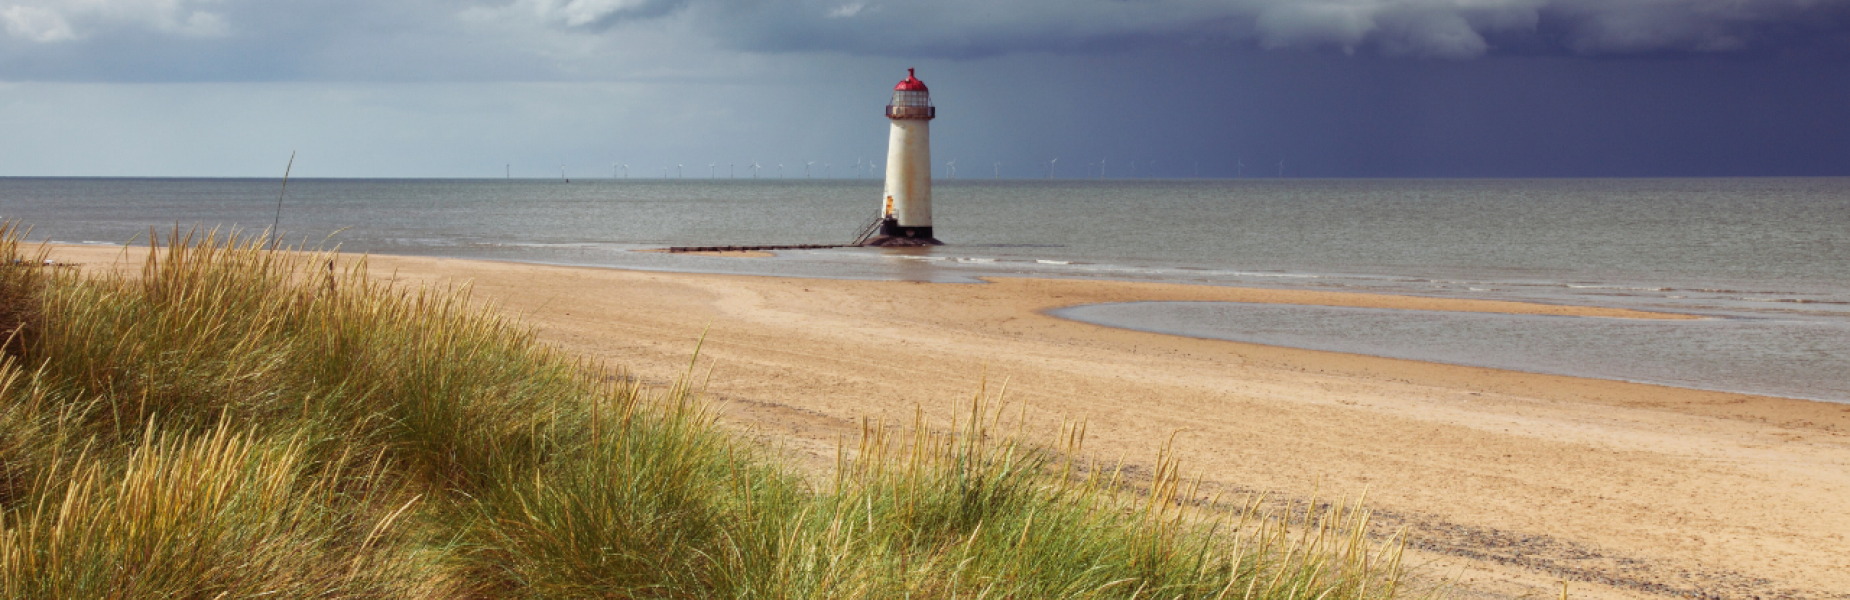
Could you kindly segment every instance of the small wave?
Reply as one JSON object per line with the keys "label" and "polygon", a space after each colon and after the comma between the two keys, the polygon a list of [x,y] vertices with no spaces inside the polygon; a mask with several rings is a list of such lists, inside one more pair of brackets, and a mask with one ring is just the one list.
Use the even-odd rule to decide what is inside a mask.
{"label": "small wave", "polygon": [[973,263],[993,263],[998,261],[994,258],[986,258],[966,257],[957,259],[958,262]]}
{"label": "small wave", "polygon": [[1641,287],[1627,286],[1605,285],[1581,284],[1564,284],[1564,287],[1575,289],[1595,289],[1612,290],[1635,291],[1665,292],[1676,291],[1672,288],[1654,287]]}
{"label": "small wave", "polygon": [[1066,265],[1073,264],[1069,261],[1049,260],[1046,259],[1038,259],[1034,262],[1042,264],[1061,265]]}
{"label": "small wave", "polygon": [[1805,298],[1756,298],[1742,297],[1735,300],[1748,302],[1789,304],[1826,305],[1839,306],[1850,305],[1850,301],[1828,300],[1824,300]]}
{"label": "small wave", "polygon": [[1684,288],[1680,289],[1671,289],[1665,291],[1694,292],[1699,293],[1722,294],[1749,294],[1772,295],[1798,295],[1804,293],[1795,291],[1759,290],[1747,290],[1718,288],[1714,289],[1708,288]]}
{"label": "small wave", "polygon": [[1238,276],[1263,277],[1310,279],[1320,279],[1324,277],[1319,275],[1284,273],[1241,272],[1233,272],[1232,274]]}

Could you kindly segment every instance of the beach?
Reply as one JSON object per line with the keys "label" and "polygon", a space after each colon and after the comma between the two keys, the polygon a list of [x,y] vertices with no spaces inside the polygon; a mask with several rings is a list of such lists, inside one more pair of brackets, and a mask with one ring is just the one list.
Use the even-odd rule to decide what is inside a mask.
{"label": "beach", "polygon": [[[698,343],[694,371],[721,406],[724,421],[822,469],[833,463],[837,446],[858,436],[864,419],[909,421],[917,411],[946,423],[980,390],[999,391],[1028,415],[1027,435],[1052,439],[1062,422],[1086,422],[1088,452],[1146,473],[1164,445],[1213,493],[1265,493],[1287,500],[1365,497],[1383,531],[1406,527],[1413,542],[1408,561],[1429,580],[1456,579],[1461,598],[1554,595],[1565,578],[1575,598],[1718,597],[1850,598],[1850,405],[1773,398],[1274,347],[1113,329],[1052,317],[1047,311],[1082,304],[1142,301],[1219,301],[1620,318],[1686,318],[1675,314],[1517,302],[1073,279],[990,278],[985,283],[937,283],[678,273],[377,255],[366,257],[372,276],[414,286],[470,285],[479,301],[533,327],[541,339],[657,383],[685,374]],[[141,249],[54,246],[53,259],[95,269],[137,260]]]}

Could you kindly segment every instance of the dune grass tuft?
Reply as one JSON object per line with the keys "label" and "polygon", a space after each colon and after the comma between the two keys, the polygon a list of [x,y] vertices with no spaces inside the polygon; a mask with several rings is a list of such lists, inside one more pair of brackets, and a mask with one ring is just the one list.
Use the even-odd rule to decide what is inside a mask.
{"label": "dune grass tuft", "polygon": [[7,336],[0,376],[0,592],[9,597],[567,597],[952,598],[980,597],[1373,599],[1401,597],[1398,546],[1365,540],[1366,510],[1340,505],[1298,517],[1267,515],[1254,502],[1229,509],[1192,488],[1165,451],[1149,481],[1126,482],[1122,470],[1084,460],[1082,425],[1053,444],[1030,444],[1007,426],[1000,394],[977,393],[958,423],[867,424],[859,445],[844,449],[833,478],[817,484],[722,427],[689,381],[659,389],[540,344],[528,330],[472,303],[467,289],[405,289],[368,276],[365,261],[317,251],[272,251],[267,238],[178,231],[164,237],[137,272],[51,267],[21,247],[22,228],[0,224],[0,332]]}

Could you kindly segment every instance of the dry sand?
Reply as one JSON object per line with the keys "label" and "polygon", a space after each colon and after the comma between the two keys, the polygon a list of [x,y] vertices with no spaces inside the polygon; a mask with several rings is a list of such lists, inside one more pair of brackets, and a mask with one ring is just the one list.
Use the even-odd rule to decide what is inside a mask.
{"label": "dry sand", "polygon": [[[477,297],[537,327],[542,338],[662,382],[682,373],[702,331],[701,369],[712,368],[710,392],[725,401],[726,420],[777,440],[800,457],[832,457],[836,442],[853,437],[863,416],[907,421],[917,407],[945,419],[988,379],[992,389],[1006,378],[1011,400],[1028,403],[1039,432],[1050,435],[1061,420],[1087,420],[1089,451],[1147,466],[1172,434],[1180,459],[1218,490],[1267,491],[1289,498],[1367,495],[1382,526],[1409,528],[1416,542],[1410,558],[1426,579],[1456,578],[1462,597],[1555,596],[1564,578],[1577,598],[1850,598],[1850,406],[1273,347],[1111,329],[1046,316],[1049,309],[1079,304],[1147,300],[1209,300],[1640,318],[1677,317],[1606,309],[1354,294],[1095,281],[1000,279],[984,285],[824,280],[572,268],[444,259],[376,256],[370,259],[372,275],[418,284],[472,283]],[[66,246],[53,252],[58,259],[101,266],[117,259],[120,249]]]}

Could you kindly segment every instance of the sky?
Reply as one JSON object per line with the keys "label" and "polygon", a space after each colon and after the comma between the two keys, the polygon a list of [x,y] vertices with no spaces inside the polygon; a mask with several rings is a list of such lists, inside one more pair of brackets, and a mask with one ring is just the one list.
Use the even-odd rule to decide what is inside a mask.
{"label": "sky", "polygon": [[294,152],[296,177],[572,177],[750,176],[754,161],[761,177],[854,176],[884,158],[888,128],[882,108],[908,67],[930,86],[939,117],[931,123],[935,177],[964,177],[1565,177],[1850,176],[1850,0],[0,0],[0,176],[278,177]]}

